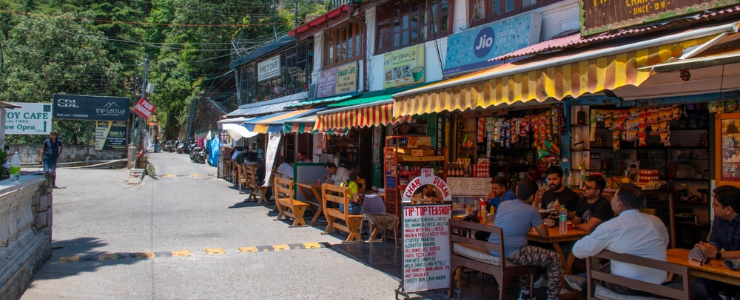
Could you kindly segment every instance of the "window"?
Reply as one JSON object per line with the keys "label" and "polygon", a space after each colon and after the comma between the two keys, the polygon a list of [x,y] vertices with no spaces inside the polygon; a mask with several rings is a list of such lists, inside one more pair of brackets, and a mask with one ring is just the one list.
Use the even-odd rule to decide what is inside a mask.
{"label": "window", "polygon": [[[310,84],[313,59],[310,53],[313,49],[313,39],[307,39],[293,46],[284,49],[272,54],[261,57],[257,61],[246,64],[241,67],[241,95],[244,102],[249,103],[253,103],[282,97],[302,92],[307,91]],[[280,55],[280,75],[262,81],[258,81],[257,68],[258,62],[274,57]]]}
{"label": "window", "polygon": [[331,67],[358,60],[362,58],[364,54],[362,41],[364,40],[364,23],[351,21],[327,30],[324,33],[324,49],[323,64],[324,68]]}
{"label": "window", "polygon": [[[449,35],[450,27],[451,3],[446,0],[405,0],[378,6],[377,11],[377,54],[399,49]],[[486,0],[477,0],[481,2]]]}
{"label": "window", "polygon": [[533,10],[537,8],[555,3],[564,0],[468,0],[470,8],[469,9],[471,23],[469,27],[474,27],[502,19],[514,16],[518,14]]}

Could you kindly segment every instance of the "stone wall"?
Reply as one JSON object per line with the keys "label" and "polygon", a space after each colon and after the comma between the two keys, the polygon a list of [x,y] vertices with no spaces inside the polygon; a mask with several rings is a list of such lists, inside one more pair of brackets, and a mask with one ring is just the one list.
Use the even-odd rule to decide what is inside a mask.
{"label": "stone wall", "polygon": [[[20,156],[22,164],[37,164],[42,145],[9,145],[12,152],[18,152]],[[64,146],[59,162],[78,162],[87,160],[88,152],[88,146]],[[98,151],[93,148],[95,147],[90,147],[89,158],[90,161],[99,160],[109,160],[126,158],[126,150],[104,150]]]}
{"label": "stone wall", "polygon": [[53,216],[52,210],[53,202],[52,190],[50,184],[52,179],[37,175],[21,176],[21,181],[17,184],[10,184],[8,180],[0,181],[0,300],[16,300],[24,292],[34,275],[51,256],[51,243]]}

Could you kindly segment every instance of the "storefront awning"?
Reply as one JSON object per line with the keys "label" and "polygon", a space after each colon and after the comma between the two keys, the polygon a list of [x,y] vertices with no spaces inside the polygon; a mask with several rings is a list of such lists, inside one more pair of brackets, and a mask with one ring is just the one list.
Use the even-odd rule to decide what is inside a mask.
{"label": "storefront awning", "polygon": [[230,136],[234,140],[238,140],[242,138],[248,138],[256,136],[259,133],[252,132],[248,130],[240,124],[227,123],[222,125],[222,130],[226,131]]}
{"label": "storefront awning", "polygon": [[303,117],[295,119],[285,122],[283,128],[283,132],[288,133],[311,133],[314,128],[317,118],[316,114],[308,117]]}
{"label": "storefront awning", "polygon": [[299,102],[295,102],[285,107],[287,108],[292,108],[309,106],[325,104],[329,103],[333,103],[349,99],[362,94],[363,93],[351,93],[342,95],[327,97],[316,99],[306,100]]}
{"label": "storefront awning", "polygon": [[392,99],[389,99],[376,102],[323,111],[319,113],[316,128],[320,133],[329,130],[335,131],[355,127],[367,127],[375,125],[385,125],[404,121],[407,117],[393,118],[393,110],[394,104]]}
{"label": "storefront awning", "polygon": [[561,54],[545,58],[526,60],[497,66],[490,69],[466,75],[393,95],[396,100],[394,113],[395,117],[445,111],[464,110],[534,100],[542,102],[549,98],[562,99],[567,96],[578,97],[586,93],[595,93],[605,90],[613,90],[623,86],[638,86],[650,77],[650,72],[641,68],[666,62],[670,57],[679,57],[687,50],[704,43],[724,32],[737,32],[737,23],[727,25],[694,29],[676,34],[653,38],[645,38],[641,41],[625,45],[602,47],[598,49],[582,51],[571,54]]}
{"label": "storefront awning", "polygon": [[240,125],[246,121],[251,119],[252,118],[239,117],[238,118],[234,118],[224,119],[217,122],[217,128],[220,130],[224,130],[223,127],[224,124],[235,124]]}
{"label": "storefront awning", "polygon": [[260,133],[278,133],[283,130],[285,122],[312,114],[313,114],[324,109],[324,106],[319,108],[316,108],[283,112],[261,117],[255,118],[244,123],[243,126],[250,131]]}

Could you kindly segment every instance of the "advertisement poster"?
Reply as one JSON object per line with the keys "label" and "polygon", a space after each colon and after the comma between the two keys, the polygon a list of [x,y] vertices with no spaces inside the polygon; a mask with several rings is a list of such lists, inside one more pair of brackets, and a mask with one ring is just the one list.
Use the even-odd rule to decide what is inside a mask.
{"label": "advertisement poster", "polygon": [[142,118],[146,120],[147,120],[156,108],[156,106],[155,106],[145,99],[141,98],[138,103],[134,106],[133,112]]}
{"label": "advertisement poster", "polygon": [[268,144],[265,161],[266,167],[265,183],[262,186],[267,187],[271,185],[271,183],[269,179],[271,175],[275,160],[276,155],[278,150],[281,138],[281,133],[276,133],[274,134],[270,134]]}
{"label": "advertisement poster", "polygon": [[451,204],[437,204],[435,205],[409,205],[403,206],[403,240],[404,250],[403,282],[405,291],[412,292],[439,289],[444,289],[449,287],[451,273],[450,264],[450,240],[448,223],[451,217]]}
{"label": "advertisement poster", "polygon": [[469,72],[502,64],[505,62],[500,60],[488,61],[494,58],[529,46],[539,42],[541,30],[541,14],[533,11],[472,28],[450,36],[448,46],[443,73],[444,76],[460,73]]}
{"label": "advertisement poster", "polygon": [[95,150],[126,150],[127,146],[127,123],[119,121],[96,121],[95,134]]}
{"label": "advertisement poster", "polygon": [[5,134],[8,135],[22,134],[31,135],[47,135],[51,133],[52,119],[52,103],[35,103],[13,102],[9,104],[21,106],[21,108],[9,109],[7,110],[6,115]]}
{"label": "advertisement poster", "polygon": [[441,178],[434,175],[432,168],[423,168],[421,171],[421,175],[409,182],[402,196],[402,202],[411,202],[413,197],[418,197],[417,190],[421,190],[430,188],[426,186],[429,185],[433,188],[435,195],[445,201],[452,201],[450,189],[448,187],[446,182]]}
{"label": "advertisement poster", "polygon": [[338,94],[352,93],[357,91],[357,62],[354,62],[337,67],[336,76],[336,87],[335,94],[340,95]]}
{"label": "advertisement poster", "polygon": [[337,78],[337,67],[333,67],[333,68],[322,70],[319,75],[319,82],[316,93],[316,98],[321,98],[326,97],[333,96],[335,93]]}
{"label": "advertisement poster", "polygon": [[261,81],[275,77],[277,77],[280,73],[280,54],[265,61],[258,63],[258,81]]}
{"label": "advertisement poster", "polygon": [[53,118],[60,120],[64,119],[69,120],[111,121],[124,121],[128,120],[129,116],[130,98],[124,97],[90,96],[59,94],[53,94]]}
{"label": "advertisement poster", "polygon": [[419,83],[423,83],[425,78],[424,59],[424,43],[391,52],[384,53],[384,63],[383,67],[384,75],[384,80],[383,89],[388,88],[401,86]]}
{"label": "advertisement poster", "polygon": [[318,133],[317,136],[317,149],[325,149],[326,147],[326,135],[323,133]]}

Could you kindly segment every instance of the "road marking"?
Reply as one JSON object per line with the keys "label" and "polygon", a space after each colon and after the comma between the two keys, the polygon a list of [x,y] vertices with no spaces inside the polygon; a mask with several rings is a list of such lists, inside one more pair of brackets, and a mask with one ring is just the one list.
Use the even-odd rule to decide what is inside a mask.
{"label": "road marking", "polygon": [[188,250],[180,250],[176,251],[172,251],[172,255],[173,257],[177,257],[190,256],[190,251]]}
{"label": "road marking", "polygon": [[283,251],[290,250],[290,247],[286,244],[283,244],[279,245],[273,245],[274,252],[275,251]]}
{"label": "road marking", "polygon": [[203,176],[200,174],[190,174],[189,173],[190,177],[197,178],[199,178]]}
{"label": "road marking", "polygon": [[148,259],[156,257],[154,256],[156,255],[152,252],[139,252],[135,254],[135,258],[138,259]]}
{"label": "road marking", "polygon": [[79,256],[69,256],[67,257],[60,257],[59,262],[65,263],[66,262],[79,262]]}
{"label": "road marking", "polygon": [[242,247],[238,248],[240,252],[245,253],[247,253],[258,252],[258,248],[253,246],[251,247]]}
{"label": "road marking", "polygon": [[113,253],[109,254],[101,254],[98,256],[98,260],[100,261],[109,260],[114,260],[118,259],[118,254],[116,253]]}
{"label": "road marking", "polygon": [[176,176],[176,174],[164,174],[163,177],[166,178],[175,178]]}
{"label": "road marking", "polygon": [[206,253],[211,255],[218,254],[225,254],[225,252],[223,248],[207,248],[209,249],[205,249]]}

